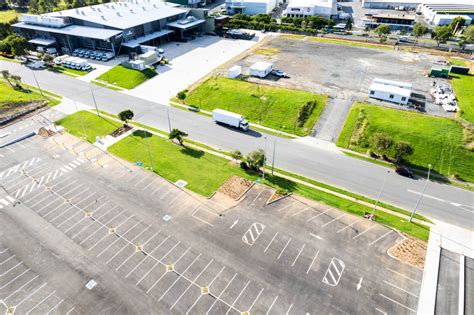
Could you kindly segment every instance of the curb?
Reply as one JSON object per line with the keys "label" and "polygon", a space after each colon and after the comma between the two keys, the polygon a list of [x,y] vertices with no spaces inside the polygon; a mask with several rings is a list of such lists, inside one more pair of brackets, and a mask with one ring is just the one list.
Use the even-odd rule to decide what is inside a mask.
{"label": "curb", "polygon": [[435,314],[435,306],[437,294],[437,289],[441,249],[441,235],[430,230],[430,235],[428,243],[424,269],[421,287],[418,302],[418,309],[417,314]]}
{"label": "curb", "polygon": [[37,131],[33,131],[31,132],[16,138],[10,141],[0,145],[0,148],[3,148],[10,145],[25,139],[30,137],[36,135]]}

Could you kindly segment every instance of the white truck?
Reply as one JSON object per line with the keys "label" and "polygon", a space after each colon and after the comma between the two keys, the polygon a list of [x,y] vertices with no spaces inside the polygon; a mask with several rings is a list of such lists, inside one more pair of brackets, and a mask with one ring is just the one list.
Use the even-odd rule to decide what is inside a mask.
{"label": "white truck", "polygon": [[222,124],[230,126],[241,129],[245,131],[247,131],[249,127],[249,124],[247,120],[242,115],[234,113],[220,109],[215,109],[213,112],[213,120],[218,124]]}

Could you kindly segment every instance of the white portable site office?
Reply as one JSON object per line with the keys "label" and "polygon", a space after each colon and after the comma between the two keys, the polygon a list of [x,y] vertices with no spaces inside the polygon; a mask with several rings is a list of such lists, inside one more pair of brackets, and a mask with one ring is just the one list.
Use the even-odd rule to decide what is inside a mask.
{"label": "white portable site office", "polygon": [[412,84],[408,83],[401,82],[383,79],[375,78],[369,88],[369,97],[394,103],[403,105],[407,105],[411,95],[412,89]]}
{"label": "white portable site office", "polygon": [[273,64],[271,63],[261,62],[257,62],[249,68],[249,74],[252,76],[260,77],[261,78],[265,78],[272,70]]}

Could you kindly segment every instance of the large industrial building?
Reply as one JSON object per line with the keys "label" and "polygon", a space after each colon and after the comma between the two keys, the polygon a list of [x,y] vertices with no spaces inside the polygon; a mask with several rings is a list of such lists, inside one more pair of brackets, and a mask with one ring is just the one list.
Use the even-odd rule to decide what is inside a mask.
{"label": "large industrial building", "polygon": [[155,46],[174,38],[183,39],[187,33],[199,31],[201,26],[206,22],[204,18],[199,18],[189,15],[189,10],[179,7],[175,4],[163,2],[156,0],[131,0],[120,2],[114,2],[38,15],[25,14],[20,17],[20,22],[12,25],[13,29],[28,39],[32,44],[47,47],[55,47],[63,53],[70,53],[77,48],[86,48],[106,50],[119,54],[138,50],[140,45],[150,45]]}
{"label": "large industrial building", "polygon": [[262,14],[268,14],[272,12],[276,8],[277,4],[277,0],[225,0],[226,11],[230,14],[239,14],[239,13],[251,15]]}
{"label": "large industrial building", "polygon": [[447,3],[441,4],[425,3],[420,5],[417,10],[419,12],[423,15],[426,21],[431,25],[445,25],[450,24],[453,19],[459,16],[466,20],[466,25],[471,24],[474,17],[474,0],[469,4],[459,4]]}
{"label": "large industrial building", "polygon": [[337,15],[337,0],[290,0],[286,9],[283,13],[283,16],[290,17],[298,17],[303,18],[309,16],[319,16],[324,17],[328,19]]}
{"label": "large industrial building", "polygon": [[437,4],[443,4],[441,3],[450,4],[473,4],[473,0],[362,0],[362,5],[364,8],[377,9],[397,9],[395,8],[404,9],[416,9],[419,5],[424,3]]}

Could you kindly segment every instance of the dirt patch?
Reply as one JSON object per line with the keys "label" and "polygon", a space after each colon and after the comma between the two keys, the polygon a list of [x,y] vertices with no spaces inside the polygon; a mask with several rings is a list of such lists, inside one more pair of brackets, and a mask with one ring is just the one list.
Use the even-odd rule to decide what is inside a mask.
{"label": "dirt patch", "polygon": [[270,197],[267,202],[267,204],[269,204],[276,201],[281,199],[289,195],[288,194],[288,193],[284,191],[277,191],[279,190],[275,191],[274,192]]}
{"label": "dirt patch", "polygon": [[129,126],[123,126],[113,132],[111,134],[112,137],[117,137],[127,132],[133,128]]}
{"label": "dirt patch", "polygon": [[408,237],[406,239],[400,242],[388,250],[388,253],[392,256],[401,261],[409,264],[418,268],[423,269],[424,265],[427,248],[427,243],[423,241],[414,238]]}
{"label": "dirt patch", "polygon": [[253,184],[253,182],[249,180],[236,176],[231,176],[218,190],[218,192],[230,197],[235,200],[238,200]]}

